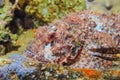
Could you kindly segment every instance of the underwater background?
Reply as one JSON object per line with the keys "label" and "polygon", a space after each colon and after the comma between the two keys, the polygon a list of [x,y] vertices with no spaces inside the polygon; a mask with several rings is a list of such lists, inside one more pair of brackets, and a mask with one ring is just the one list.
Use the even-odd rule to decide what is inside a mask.
{"label": "underwater background", "polygon": [[120,5],[120,0],[0,0],[0,80],[120,80]]}

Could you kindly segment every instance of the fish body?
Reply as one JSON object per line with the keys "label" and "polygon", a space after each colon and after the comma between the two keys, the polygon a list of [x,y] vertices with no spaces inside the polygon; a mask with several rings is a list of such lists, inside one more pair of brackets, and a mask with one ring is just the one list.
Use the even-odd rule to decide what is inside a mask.
{"label": "fish body", "polygon": [[[113,65],[113,62],[114,61],[105,59],[104,57],[113,58],[115,57],[115,54],[110,52],[110,54],[101,53],[106,51],[101,51],[95,52],[94,48],[95,49],[104,48],[118,48],[120,45],[119,46],[120,36],[119,38],[120,32],[120,16],[118,15],[112,15],[114,14],[109,15],[97,13],[90,11],[82,11],[84,12],[80,12],[72,13],[64,17],[60,20],[57,20],[53,22],[47,26],[44,26],[37,29],[36,34],[36,39],[33,41],[31,43],[26,49],[27,50],[30,52],[33,52],[33,54],[37,54],[37,57],[34,57],[38,60],[42,62],[47,62],[56,63],[61,65],[65,65],[69,66],[73,68],[82,68],[95,69],[99,70],[109,68]],[[30,53],[26,54],[29,55],[29,54]]]}

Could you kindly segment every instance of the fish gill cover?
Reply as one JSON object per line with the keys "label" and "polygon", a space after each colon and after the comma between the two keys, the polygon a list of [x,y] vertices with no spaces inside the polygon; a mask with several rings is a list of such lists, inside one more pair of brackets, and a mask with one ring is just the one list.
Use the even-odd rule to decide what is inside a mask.
{"label": "fish gill cover", "polygon": [[115,54],[120,52],[120,16],[111,14],[112,15],[101,14],[90,11],[82,11],[84,12],[80,12],[72,13],[64,17],[60,20],[57,20],[53,22],[47,26],[41,27],[37,29],[36,35],[36,39],[33,41],[31,43],[26,49],[26,50],[24,53],[31,58],[32,58],[44,63],[56,63],[62,65],[69,66],[72,68],[86,68],[90,69],[103,70],[107,68],[109,68],[113,65],[113,61],[116,61],[117,59],[115,55]]}

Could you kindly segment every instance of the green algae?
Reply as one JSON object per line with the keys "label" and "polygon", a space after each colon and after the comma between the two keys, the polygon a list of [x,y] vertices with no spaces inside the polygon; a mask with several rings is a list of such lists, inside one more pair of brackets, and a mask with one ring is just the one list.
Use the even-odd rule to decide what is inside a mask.
{"label": "green algae", "polygon": [[0,33],[7,32],[8,32],[6,28],[5,27],[12,19],[12,14],[9,13],[11,12],[9,12],[12,7],[12,4],[8,1],[10,0],[4,0],[4,6],[0,7]]}
{"label": "green algae", "polygon": [[12,11],[11,13],[12,7],[13,6],[12,3],[8,0],[4,0],[1,2],[3,2],[2,6],[0,8],[0,55],[2,55],[6,53],[8,50],[9,52],[9,48],[10,50],[12,45],[11,38],[11,36],[9,36],[14,34],[11,34],[10,30],[6,27],[10,22],[11,20],[12,22],[13,15]]}
{"label": "green algae", "polygon": [[46,22],[50,22],[57,18],[59,18],[65,15],[71,13],[69,12],[73,12],[80,11],[86,9],[86,7],[85,0],[71,0],[73,1],[67,0],[30,0],[32,1],[28,1],[28,3],[26,7],[25,8],[26,13],[35,17],[38,19],[40,19]]}
{"label": "green algae", "polygon": [[24,31],[21,35],[20,34],[18,38],[14,43],[14,45],[18,45],[20,47],[16,50],[14,50],[8,53],[22,53],[25,49],[26,47],[30,42],[31,41],[34,39],[35,33],[34,34],[33,29],[28,29],[30,30]]}

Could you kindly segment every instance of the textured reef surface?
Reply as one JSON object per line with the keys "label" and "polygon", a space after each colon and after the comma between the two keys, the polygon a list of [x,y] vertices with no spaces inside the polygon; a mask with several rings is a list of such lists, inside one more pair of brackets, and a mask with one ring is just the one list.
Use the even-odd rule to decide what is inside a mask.
{"label": "textured reef surface", "polygon": [[59,20],[53,22],[47,26],[41,27],[37,30],[36,35],[36,39],[33,41],[31,43],[26,49],[24,53],[29,57],[44,63],[56,63],[62,65],[69,66],[73,68],[84,68],[101,70],[104,69],[109,68],[113,65],[113,61],[117,60],[116,56],[114,55],[120,52],[120,16],[111,14],[112,15],[101,14],[89,11],[82,11],[84,12],[73,13],[66,16]]}
{"label": "textured reef surface", "polygon": [[[120,15],[116,15],[120,13],[120,9],[119,4],[120,0],[0,0],[0,80],[120,80]],[[79,12],[86,9],[93,10],[91,11],[87,11]],[[59,20],[55,20],[53,23],[52,20],[62,18]],[[96,11],[101,13],[92,12],[92,11]],[[77,13],[71,13],[75,11]],[[39,26],[43,24],[45,26]],[[28,42],[34,40],[30,43]],[[100,14],[105,13],[107,14]]]}
{"label": "textured reef surface", "polygon": [[114,66],[116,61],[120,62],[120,60],[116,55],[116,54],[120,54],[120,16],[118,15],[111,14],[111,15],[102,14],[94,12],[88,11],[82,11],[84,12],[80,12],[72,13],[64,17],[60,20],[57,20],[48,25],[38,28],[36,32],[35,38],[27,47],[23,54],[9,54],[8,53],[7,58],[1,57],[0,60],[0,80],[53,80],[84,80],[119,80],[120,76],[120,72],[118,68],[118,70],[114,70],[112,67]]}

